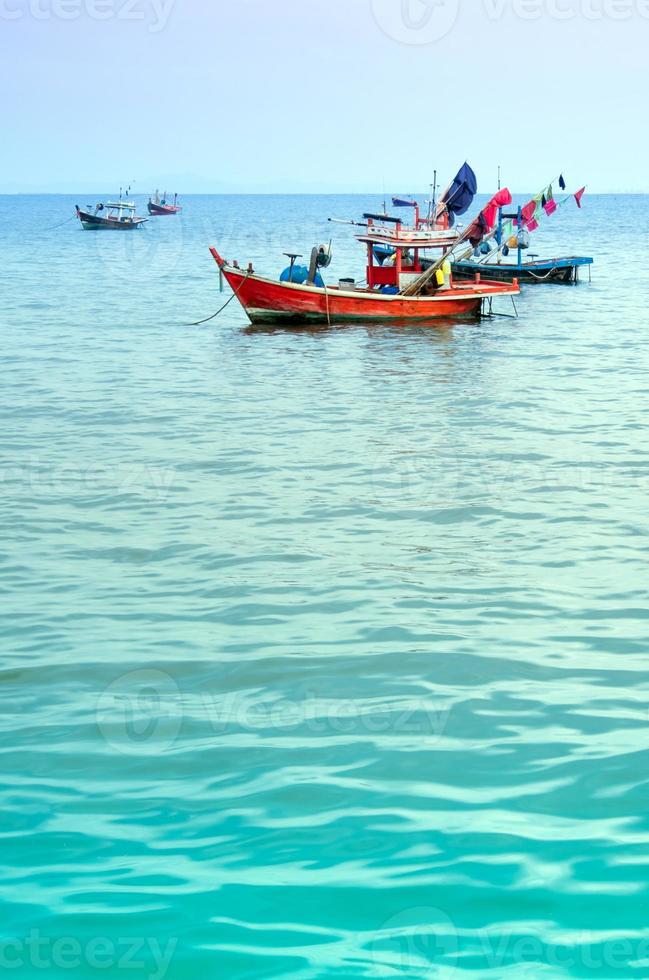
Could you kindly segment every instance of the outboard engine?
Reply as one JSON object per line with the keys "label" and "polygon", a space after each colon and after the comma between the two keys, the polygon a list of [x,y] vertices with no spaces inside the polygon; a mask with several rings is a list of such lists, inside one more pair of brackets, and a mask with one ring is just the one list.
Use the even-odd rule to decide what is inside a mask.
{"label": "outboard engine", "polygon": [[312,249],[308,278],[307,280],[308,284],[324,285],[318,270],[326,268],[331,264],[332,258],[331,242],[328,244],[323,244]]}

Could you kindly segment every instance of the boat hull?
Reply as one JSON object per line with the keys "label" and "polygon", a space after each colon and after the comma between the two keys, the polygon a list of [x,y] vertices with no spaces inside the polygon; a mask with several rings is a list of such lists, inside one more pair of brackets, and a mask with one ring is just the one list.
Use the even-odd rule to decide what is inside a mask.
{"label": "boat hull", "polygon": [[138,227],[149,219],[142,217],[120,221],[115,219],[103,217],[83,211],[77,208],[77,214],[82,226],[86,230],[131,230]]}
{"label": "boat hull", "polygon": [[177,214],[182,212],[182,206],[174,205],[159,205],[150,201],[148,204],[148,211],[151,216],[163,216]]}
{"label": "boat hull", "polygon": [[323,288],[269,280],[226,264],[215,249],[211,249],[212,254],[242,307],[254,324],[346,324],[360,321],[389,323],[422,322],[444,319],[468,319],[480,317],[484,303],[495,296],[519,294],[518,286],[491,283],[464,284],[423,297],[383,294],[372,291],[344,291],[334,287]]}
{"label": "boat hull", "polygon": [[477,272],[493,281],[504,282],[511,282],[515,279],[526,284],[555,283],[571,284],[578,282],[580,269],[591,266],[594,261],[590,258],[575,257],[561,259],[543,260],[518,264],[508,263],[492,264],[476,263],[471,261],[454,263],[452,269],[456,279],[466,281],[474,278]]}

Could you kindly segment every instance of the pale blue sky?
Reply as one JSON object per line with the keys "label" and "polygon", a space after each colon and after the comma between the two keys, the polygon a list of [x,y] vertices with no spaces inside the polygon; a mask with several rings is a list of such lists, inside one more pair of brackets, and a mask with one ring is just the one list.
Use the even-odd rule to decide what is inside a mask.
{"label": "pale blue sky", "polygon": [[475,167],[484,192],[495,186],[497,165],[502,162],[505,182],[515,191],[535,190],[561,170],[572,188],[587,182],[591,191],[648,191],[646,107],[649,0],[402,0],[147,0],[0,0],[0,75],[3,97],[3,150],[0,156],[0,192],[110,190],[133,178],[142,193],[157,185],[182,192],[337,191],[421,191],[431,180],[434,166],[448,179],[466,157]]}

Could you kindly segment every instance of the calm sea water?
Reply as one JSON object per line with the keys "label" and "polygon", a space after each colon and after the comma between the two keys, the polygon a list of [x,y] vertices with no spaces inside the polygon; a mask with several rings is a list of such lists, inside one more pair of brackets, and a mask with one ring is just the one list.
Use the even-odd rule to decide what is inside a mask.
{"label": "calm sea water", "polygon": [[335,261],[327,276],[362,273],[362,254],[346,228],[325,221],[380,207],[379,198],[189,197],[181,217],[152,220],[136,234],[93,234],[69,221],[75,198],[0,198],[2,265],[0,595],[1,609],[1,971],[16,977],[266,978],[373,977],[649,977],[648,607],[647,268],[638,238],[649,204],[646,198],[590,198],[547,221],[533,249],[542,254],[593,254],[593,285],[528,288],[518,305],[521,316],[441,329],[250,330],[236,302],[217,320],[191,327],[224,303],[208,244],[273,276],[284,266],[283,251],[304,251],[334,235]]}

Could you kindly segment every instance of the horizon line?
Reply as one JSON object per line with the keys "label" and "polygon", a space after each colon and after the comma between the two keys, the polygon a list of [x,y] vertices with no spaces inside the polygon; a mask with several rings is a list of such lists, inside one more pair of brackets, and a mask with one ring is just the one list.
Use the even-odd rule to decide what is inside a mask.
{"label": "horizon line", "polygon": [[[196,190],[185,192],[173,192],[185,197],[200,196],[272,196],[277,195],[297,197],[309,196],[342,195],[355,196],[370,195],[391,198],[393,194],[387,194],[382,190],[356,190],[288,191],[279,189],[262,191],[230,190],[226,191],[204,190]],[[60,191],[47,190],[15,191],[0,190],[0,197],[31,196],[53,196],[94,195],[112,193],[104,190]],[[649,196],[649,190],[608,190],[592,191],[587,189],[588,196]],[[149,192],[131,192],[128,197],[151,196]],[[510,188],[512,194],[529,194],[530,190],[515,190]],[[477,196],[483,195],[488,196],[492,191],[478,191]],[[570,194],[577,191],[566,191],[561,193]]]}

